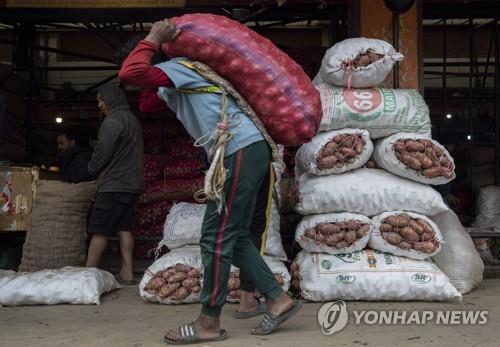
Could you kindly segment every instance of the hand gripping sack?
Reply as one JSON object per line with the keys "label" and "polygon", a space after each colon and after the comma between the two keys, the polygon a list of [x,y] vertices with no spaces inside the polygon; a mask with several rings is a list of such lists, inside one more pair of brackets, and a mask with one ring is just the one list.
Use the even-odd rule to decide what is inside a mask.
{"label": "hand gripping sack", "polygon": [[303,249],[309,252],[318,252],[332,254],[341,254],[350,253],[364,249],[368,243],[372,229],[372,223],[370,219],[363,215],[351,213],[331,213],[329,214],[321,214],[306,216],[299,224],[296,231],[295,239]]}
{"label": "hand gripping sack", "polygon": [[[139,286],[140,295],[144,300],[165,304],[198,303],[202,281],[201,274],[203,269],[200,248],[197,246],[188,246],[181,248],[175,249],[164,255],[155,261],[145,272]],[[181,272],[185,273],[184,278],[174,281],[169,282],[168,278],[172,275],[176,275]],[[197,286],[197,291],[186,290],[185,280],[193,281],[197,282],[189,284],[191,288]],[[185,290],[185,294],[180,298],[174,298],[177,290]],[[167,287],[172,284],[178,286],[172,290]],[[175,273],[168,274],[165,272],[171,270]],[[181,269],[177,270],[178,265],[188,272]],[[195,272],[197,276],[191,276],[190,274]],[[152,286],[153,281],[158,283]],[[163,292],[163,290],[168,291],[168,294]]]}
{"label": "hand gripping sack", "polygon": [[[399,53],[388,43],[382,40],[365,38],[350,38],[337,43],[326,52],[322,62],[319,74],[319,78],[324,82],[339,86],[349,86],[355,88],[367,88],[379,86],[385,80],[387,76],[392,70],[394,64],[403,59],[403,55]],[[377,60],[370,63],[366,67],[364,63],[356,66],[356,59],[360,53],[366,53],[368,50],[376,56],[380,55]]]}
{"label": "hand gripping sack", "polygon": [[431,218],[438,227],[447,241],[443,244],[441,252],[432,258],[438,267],[449,277],[452,284],[463,294],[470,292],[473,288],[478,286],[483,279],[484,265],[469,234],[465,231],[456,214],[452,210],[438,215]]}
{"label": "hand gripping sack", "polygon": [[0,270],[0,305],[32,305],[79,304],[99,304],[101,295],[121,287],[112,274],[106,271],[93,268],[64,267],[64,268],[52,270],[42,270],[29,273]]}
{"label": "hand gripping sack", "polygon": [[[456,177],[454,160],[444,146],[443,146],[436,141],[428,138],[424,135],[412,133],[398,133],[376,142],[373,156],[377,166],[399,176],[413,180],[421,183],[433,185],[440,185],[445,184],[451,181]],[[445,173],[443,176],[443,169]]]}
{"label": "hand gripping sack", "polygon": [[307,300],[318,302],[338,300],[395,301],[461,301],[462,296],[450,282],[446,275],[430,260],[416,260],[371,250],[365,250],[360,252],[338,255],[331,255],[320,253],[308,253],[303,251],[296,257],[300,280],[300,292],[302,297]]}
{"label": "hand gripping sack", "polygon": [[323,83],[316,86],[320,94],[323,111],[323,115],[320,127],[320,132],[337,129],[347,128],[356,128],[368,130],[372,139],[386,137],[398,132],[415,132],[431,137],[431,123],[429,115],[429,109],[421,95],[416,90],[402,89],[348,89],[336,87]]}
{"label": "hand gripping sack", "polygon": [[362,168],[339,175],[314,177],[304,174],[297,179],[296,185],[291,192],[291,201],[295,206],[296,211],[303,215],[348,211],[354,213],[358,213],[368,216],[373,216],[386,211],[392,211],[401,209],[427,215],[436,215],[449,209],[438,192],[430,187],[423,184],[404,179],[379,169],[368,169]]}
{"label": "hand gripping sack", "polygon": [[269,40],[261,36],[244,25],[223,16],[208,14],[189,14],[171,19],[182,33],[172,42],[164,43],[162,49],[169,57],[184,57],[204,63],[230,82],[252,107],[275,142],[286,145],[297,146],[309,141],[316,133],[321,119],[321,103],[318,94],[309,78],[298,64],[281,51]]}
{"label": "hand gripping sack", "polygon": [[[423,260],[436,255],[441,251],[444,240],[442,235],[437,225],[425,216],[410,212],[400,211],[393,211],[391,212],[385,212],[377,216],[373,217],[373,230],[369,242],[370,248],[383,252],[385,252],[418,260]],[[391,226],[392,228],[384,232],[383,226]],[[395,222],[391,225],[387,221]],[[430,249],[425,248],[430,245]]]}
{"label": "hand gripping sack", "polygon": [[[301,146],[298,151],[296,157],[296,162],[298,172],[306,172],[313,175],[320,175],[339,174],[362,167],[368,161],[372,154],[373,150],[373,145],[370,139],[368,131],[356,129],[341,129],[343,130],[330,131],[316,135],[310,142]],[[321,160],[334,159],[326,165]],[[335,148],[329,149],[332,144]]]}

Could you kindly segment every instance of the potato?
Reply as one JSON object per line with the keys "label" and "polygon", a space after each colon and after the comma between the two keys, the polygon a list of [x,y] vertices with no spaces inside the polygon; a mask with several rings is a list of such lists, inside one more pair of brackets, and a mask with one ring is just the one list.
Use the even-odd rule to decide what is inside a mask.
{"label": "potato", "polygon": [[409,242],[405,241],[401,241],[398,245],[398,247],[404,250],[409,250],[413,247],[412,246]]}
{"label": "potato", "polygon": [[337,158],[337,162],[338,160],[337,164],[341,163],[345,161],[345,159],[344,155],[338,152],[337,152],[334,154]]}
{"label": "potato", "polygon": [[187,272],[189,271],[189,267],[184,264],[180,263],[177,263],[174,268],[175,268],[176,273],[177,272]]}
{"label": "potato", "polygon": [[314,228],[310,229],[307,229],[304,234],[304,237],[312,239],[315,239],[316,233],[316,229]]}
{"label": "potato", "polygon": [[400,140],[395,143],[394,144],[393,146],[396,151],[401,153],[402,152],[406,151],[406,147],[405,143]]}
{"label": "potato", "polygon": [[189,293],[187,289],[183,287],[181,287],[175,291],[170,297],[171,299],[176,300],[183,300],[189,296]]}
{"label": "potato", "polygon": [[431,241],[427,241],[429,242],[422,242],[416,243],[414,244],[414,248],[417,252],[418,251],[425,253],[431,253],[435,251],[436,247],[435,243]]}
{"label": "potato", "polygon": [[319,169],[323,169],[332,168],[336,164],[338,160],[336,156],[332,155],[328,156],[327,156],[320,158],[318,158],[317,163]]}
{"label": "potato", "polygon": [[369,58],[371,63],[373,63],[383,58],[384,56],[384,55],[376,53],[371,51],[367,51],[367,53],[366,53]]}
{"label": "potato", "polygon": [[157,277],[153,277],[148,283],[147,287],[154,290],[157,289],[161,288],[163,286],[164,282],[163,278]]}
{"label": "potato", "polygon": [[348,245],[348,243],[344,241],[341,241],[337,243],[333,246],[337,249],[339,249],[346,248]]}
{"label": "potato", "polygon": [[382,234],[383,238],[388,242],[393,245],[398,245],[403,239],[400,234],[392,232],[386,232]]}
{"label": "potato", "polygon": [[168,281],[168,278],[176,273],[175,269],[173,267],[168,269],[163,272],[163,279],[166,281]]}
{"label": "potato", "polygon": [[411,152],[424,152],[425,150],[425,145],[419,141],[409,140],[406,142],[406,149]]}
{"label": "potato", "polygon": [[451,165],[451,161],[445,156],[441,156],[439,160],[439,162],[442,166],[447,167]]}
{"label": "potato", "polygon": [[370,225],[368,224],[363,224],[356,232],[358,238],[361,238],[365,236],[366,234],[370,229]]}
{"label": "potato", "polygon": [[414,230],[409,227],[404,227],[400,233],[405,239],[412,242],[416,242],[419,241],[420,237],[419,236]]}
{"label": "potato", "polygon": [[323,234],[319,233],[317,233],[315,237],[315,242],[319,244],[324,243],[325,239],[325,236]]}
{"label": "potato", "polygon": [[355,158],[349,158],[346,162],[347,164],[351,164],[355,163],[357,159]]}
{"label": "potato", "polygon": [[185,279],[182,283],[182,286],[188,289],[189,289],[197,285],[199,285],[199,280],[197,279],[191,278],[187,278],[189,279]]}
{"label": "potato", "polygon": [[411,227],[417,234],[422,235],[424,233],[424,229],[417,221],[413,220],[412,219],[409,223],[409,227]]}
{"label": "potato", "polygon": [[385,232],[391,232],[392,230],[392,225],[384,223],[385,224],[381,224],[380,229],[380,231]]}
{"label": "potato", "polygon": [[352,158],[356,156],[356,151],[354,149],[350,148],[343,147],[345,148],[341,148],[340,151],[344,156],[346,158]]}
{"label": "potato", "polygon": [[423,170],[423,175],[429,178],[432,178],[441,176],[441,168],[439,167],[434,167],[432,168],[431,168]]}
{"label": "potato", "polygon": [[434,163],[433,162],[428,156],[423,153],[417,152],[419,153],[415,153],[415,158],[419,160],[421,162],[422,168],[427,169],[433,167]]}
{"label": "potato", "polygon": [[192,268],[188,273],[188,277],[191,278],[198,278],[202,275],[201,274],[200,270]]}
{"label": "potato", "polygon": [[347,228],[350,230],[357,230],[359,228],[360,224],[358,221],[350,220],[351,221],[347,221]]}
{"label": "potato", "polygon": [[440,148],[436,147],[435,148],[435,152],[436,156],[440,157],[444,155],[444,153]]}
{"label": "potato", "polygon": [[361,138],[357,138],[355,142],[354,149],[357,155],[361,154],[363,152],[364,148],[363,140]]}
{"label": "potato", "polygon": [[169,296],[182,286],[181,285],[180,283],[172,283],[174,284],[169,284],[161,287],[161,288],[158,293],[158,296],[161,298],[159,299],[163,299]]}
{"label": "potato", "polygon": [[422,163],[417,159],[411,155],[407,153],[404,153],[401,158],[401,161],[405,164],[411,168],[415,170],[420,170],[421,166],[422,168]]}
{"label": "potato", "polygon": [[279,285],[282,286],[283,286],[285,281],[284,280],[283,276],[281,275],[275,275],[276,280]]}
{"label": "potato", "polygon": [[168,283],[182,282],[183,280],[187,278],[187,273],[185,272],[177,272],[177,273],[173,275],[168,278]]}
{"label": "potato", "polygon": [[329,141],[323,148],[323,152],[329,154],[327,155],[331,155],[338,149],[339,145],[334,141]]}
{"label": "potato", "polygon": [[339,134],[337,135],[334,137],[333,136],[333,141],[337,143],[338,144],[340,144],[343,139],[344,135]]}
{"label": "potato", "polygon": [[[340,141],[340,146],[345,148],[349,148],[351,149],[353,148],[355,144],[355,140],[354,136],[350,135],[345,135],[341,142]],[[342,152],[342,148],[341,147],[341,150]]]}
{"label": "potato", "polygon": [[451,178],[453,175],[452,169],[451,171],[450,169],[443,167],[441,167],[440,170],[441,177],[442,176],[446,178]]}
{"label": "potato", "polygon": [[385,217],[384,223],[390,224],[390,225],[398,227],[402,227],[407,226],[409,222],[406,218],[395,215],[393,215],[386,218]]}
{"label": "potato", "polygon": [[346,232],[344,236],[344,240],[349,244],[352,243],[357,240],[357,238],[356,231],[352,230],[347,232]]}
{"label": "potato", "polygon": [[191,291],[193,293],[199,293],[201,290],[201,286],[199,285],[197,285],[193,287],[192,286]]}
{"label": "potato", "polygon": [[434,239],[436,235],[435,236],[435,232],[429,232],[428,231],[424,232],[421,236],[421,241],[428,241]]}
{"label": "potato", "polygon": [[416,220],[418,224],[420,224],[423,228],[425,233],[426,232],[434,232],[434,230],[430,224],[428,222],[421,218],[419,218]]}
{"label": "potato", "polygon": [[319,231],[325,235],[326,235],[337,232],[341,229],[339,228],[335,224],[329,223],[323,223],[319,225],[318,224],[317,228]]}

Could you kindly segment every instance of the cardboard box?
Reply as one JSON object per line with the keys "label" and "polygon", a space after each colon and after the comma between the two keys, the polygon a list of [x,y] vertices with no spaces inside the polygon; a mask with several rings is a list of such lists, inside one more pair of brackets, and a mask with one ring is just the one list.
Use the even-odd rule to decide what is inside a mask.
{"label": "cardboard box", "polygon": [[30,221],[34,196],[36,192],[35,183],[38,179],[39,172],[38,167],[0,166],[0,232],[11,231],[26,231]]}

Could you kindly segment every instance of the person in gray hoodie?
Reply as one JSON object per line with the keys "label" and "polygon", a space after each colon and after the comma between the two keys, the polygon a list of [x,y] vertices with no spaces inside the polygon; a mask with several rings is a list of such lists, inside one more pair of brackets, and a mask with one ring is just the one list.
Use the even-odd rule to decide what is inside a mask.
{"label": "person in gray hoodie", "polygon": [[97,267],[102,254],[106,248],[109,237],[119,234],[122,259],[122,269],[116,278],[124,285],[134,284],[133,273],[132,269],[134,240],[130,231],[135,203],[144,189],[143,160],[143,144],[142,129],[138,120],[130,110],[126,96],[123,90],[115,85],[108,84],[99,88],[97,96],[99,110],[106,116],[98,132],[98,141],[95,147],[91,160],[88,165],[88,170],[90,174],[98,177],[95,201],[90,214],[88,231],[92,234],[86,267]]}

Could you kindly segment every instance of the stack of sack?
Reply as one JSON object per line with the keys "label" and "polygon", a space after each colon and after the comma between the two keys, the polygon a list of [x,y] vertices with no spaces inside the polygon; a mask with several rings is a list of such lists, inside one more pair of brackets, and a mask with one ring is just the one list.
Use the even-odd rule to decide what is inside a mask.
{"label": "stack of sack", "polygon": [[137,202],[132,227],[132,231],[135,236],[158,238],[158,240],[136,242],[134,253],[135,259],[154,259],[156,249],[163,232],[163,225],[166,217],[175,202],[192,201],[194,193],[203,187],[204,173],[206,166],[203,149],[194,146],[193,141],[173,114],[166,110],[163,114],[151,113],[141,113],[138,106],[138,99],[133,96],[129,96],[130,107],[138,117],[143,128],[144,148],[144,168],[145,190]]}
{"label": "stack of sack", "polygon": [[[296,158],[296,184],[290,192],[290,198],[297,212],[305,216],[296,231],[296,240],[303,249],[292,265],[292,285],[306,300],[325,301],[337,299],[356,300],[455,300],[478,284],[482,276],[482,268],[470,239],[436,190],[428,186],[448,183],[455,178],[453,159],[444,147],[430,138],[430,122],[428,108],[420,94],[414,90],[376,88],[385,79],[395,62],[403,57],[384,41],[360,38],[342,41],[326,52],[319,74],[315,79],[322,100],[323,116],[319,134],[298,150]],[[449,245],[445,241],[450,233],[454,243]]]}
{"label": "stack of sack", "polygon": [[[171,251],[158,259],[148,268],[139,286],[141,296],[144,300],[169,304],[198,302],[202,283],[203,272],[199,242],[201,235],[202,224],[206,209],[206,204],[184,203],[178,203],[173,206],[165,221],[163,233],[163,238],[158,245],[157,252],[161,251],[164,246]],[[284,263],[287,259],[282,243],[280,232],[280,216],[275,201],[271,207],[269,224],[266,233],[266,242],[264,252],[264,259],[285,291],[289,289],[291,277]],[[239,269],[232,265],[228,286],[228,302],[237,302],[240,296],[239,285]],[[279,193],[279,180],[275,187]]]}

